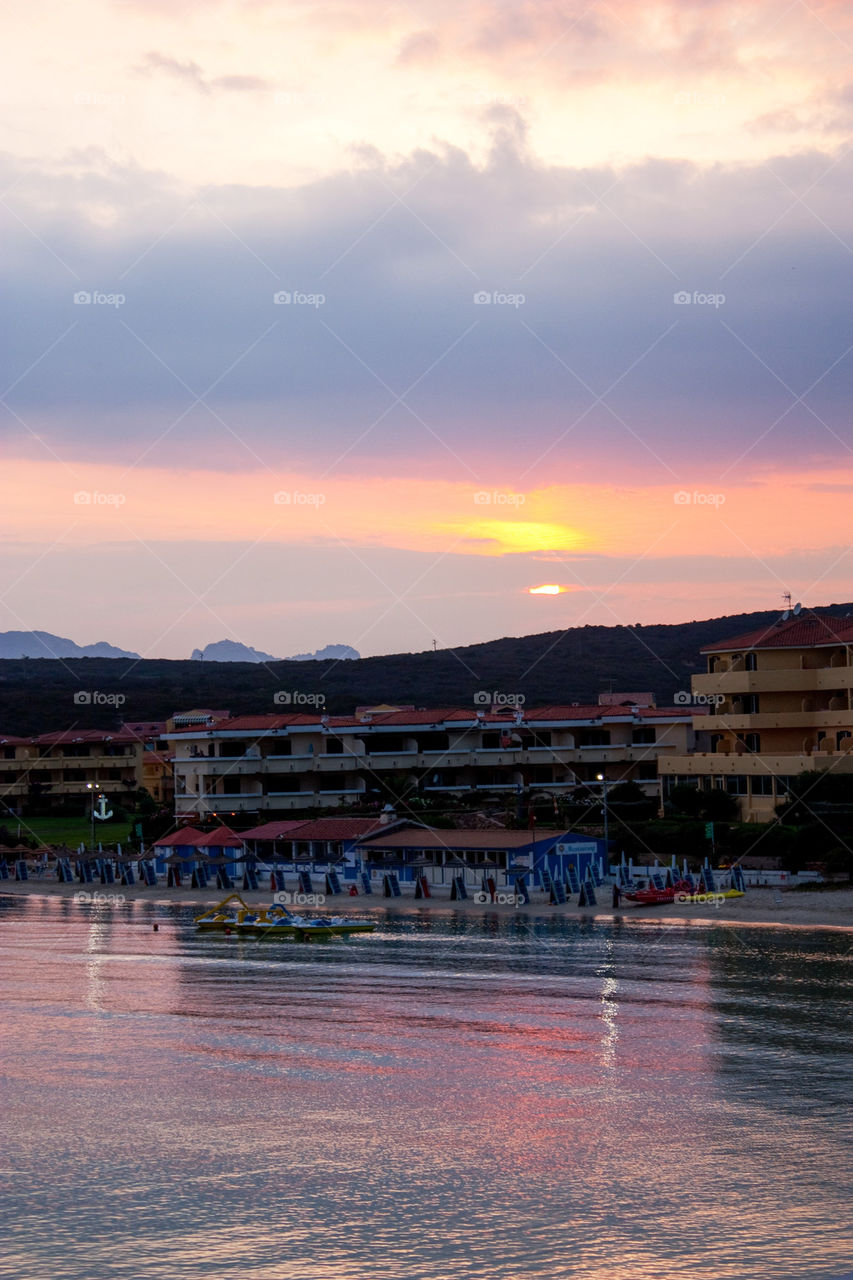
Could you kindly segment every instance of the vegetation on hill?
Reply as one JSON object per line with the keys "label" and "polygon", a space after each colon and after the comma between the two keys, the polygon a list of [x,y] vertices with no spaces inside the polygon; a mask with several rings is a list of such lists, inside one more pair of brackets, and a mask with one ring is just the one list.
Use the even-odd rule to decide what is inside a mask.
{"label": "vegetation on hill", "polygon": [[[689,690],[691,676],[704,669],[700,647],[773,622],[779,612],[764,611],[672,625],[588,626],[444,650],[333,662],[213,663],[190,661],[102,659],[25,659],[0,661],[0,734],[28,735],[55,729],[113,727],[123,720],[165,719],[175,711],[200,706],[246,713],[272,713],[314,706],[299,699],[321,695],[329,713],[351,713],[357,705],[386,703],[422,706],[472,705],[476,691],[523,695],[527,707],[550,703],[593,702],[606,690],[652,691],[660,704],[671,704],[678,690]],[[819,614],[853,611],[853,604],[814,609]],[[93,695],[89,703],[74,700],[79,691]],[[290,705],[274,698],[282,692],[291,697]],[[116,706],[116,694],[125,700]]]}

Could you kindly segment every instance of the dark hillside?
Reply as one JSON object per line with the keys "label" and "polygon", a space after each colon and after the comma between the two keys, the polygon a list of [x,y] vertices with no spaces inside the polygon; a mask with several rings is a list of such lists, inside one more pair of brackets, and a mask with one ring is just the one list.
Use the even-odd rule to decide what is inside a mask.
{"label": "dark hillside", "polygon": [[[164,719],[175,711],[200,706],[241,713],[313,708],[305,699],[321,694],[330,713],[348,713],[357,705],[384,702],[423,706],[472,705],[476,691],[522,694],[528,706],[553,702],[595,702],[602,690],[654,691],[660,704],[670,704],[676,691],[690,688],[690,677],[703,669],[700,647],[773,622],[779,611],[764,611],[672,625],[628,626],[590,626],[517,638],[507,638],[461,648],[336,662],[287,662],[264,664],[86,658],[65,660],[31,659],[0,661],[0,734],[32,734],[58,728],[111,726],[122,720]],[[853,603],[815,608],[816,614],[853,612]],[[82,705],[74,701],[78,691],[111,699]],[[278,690],[291,695],[289,709],[273,701]],[[125,699],[117,708],[116,695]]]}

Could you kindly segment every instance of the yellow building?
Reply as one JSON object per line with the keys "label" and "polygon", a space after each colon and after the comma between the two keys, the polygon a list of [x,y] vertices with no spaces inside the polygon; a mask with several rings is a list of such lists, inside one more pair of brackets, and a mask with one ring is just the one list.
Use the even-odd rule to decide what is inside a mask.
{"label": "yellow building", "polygon": [[696,710],[697,750],[691,754],[662,756],[659,767],[667,788],[682,783],[722,787],[738,798],[743,821],[772,821],[776,805],[785,799],[789,779],[804,771],[825,770],[853,772],[853,618],[821,616],[806,611],[789,619],[784,616],[771,626],[703,648],[708,673],[692,678],[692,702]]}

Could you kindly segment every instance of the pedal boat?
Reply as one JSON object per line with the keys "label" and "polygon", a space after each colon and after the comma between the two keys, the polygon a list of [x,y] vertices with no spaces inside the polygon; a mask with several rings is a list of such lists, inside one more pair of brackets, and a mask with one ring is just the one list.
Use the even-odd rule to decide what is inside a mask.
{"label": "pedal boat", "polygon": [[285,906],[276,903],[265,909],[252,910],[237,893],[230,895],[215,907],[194,918],[198,930],[230,932],[241,936],[290,938],[298,941],[373,932],[377,926],[373,922],[339,917],[309,917],[290,912]]}

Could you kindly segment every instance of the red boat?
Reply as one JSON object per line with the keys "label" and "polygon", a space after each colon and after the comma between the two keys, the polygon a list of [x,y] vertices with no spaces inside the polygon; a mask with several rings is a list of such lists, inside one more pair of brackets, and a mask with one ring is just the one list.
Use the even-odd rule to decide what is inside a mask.
{"label": "red boat", "polygon": [[664,889],[649,888],[624,893],[624,897],[641,905],[655,905],[670,904],[674,902],[676,892],[675,888]]}
{"label": "red boat", "polygon": [[660,889],[651,886],[647,888],[624,892],[624,897],[641,905],[660,905],[671,904],[675,901],[677,896],[681,899],[685,893],[692,893],[693,891],[688,883],[679,881],[672,887]]}

